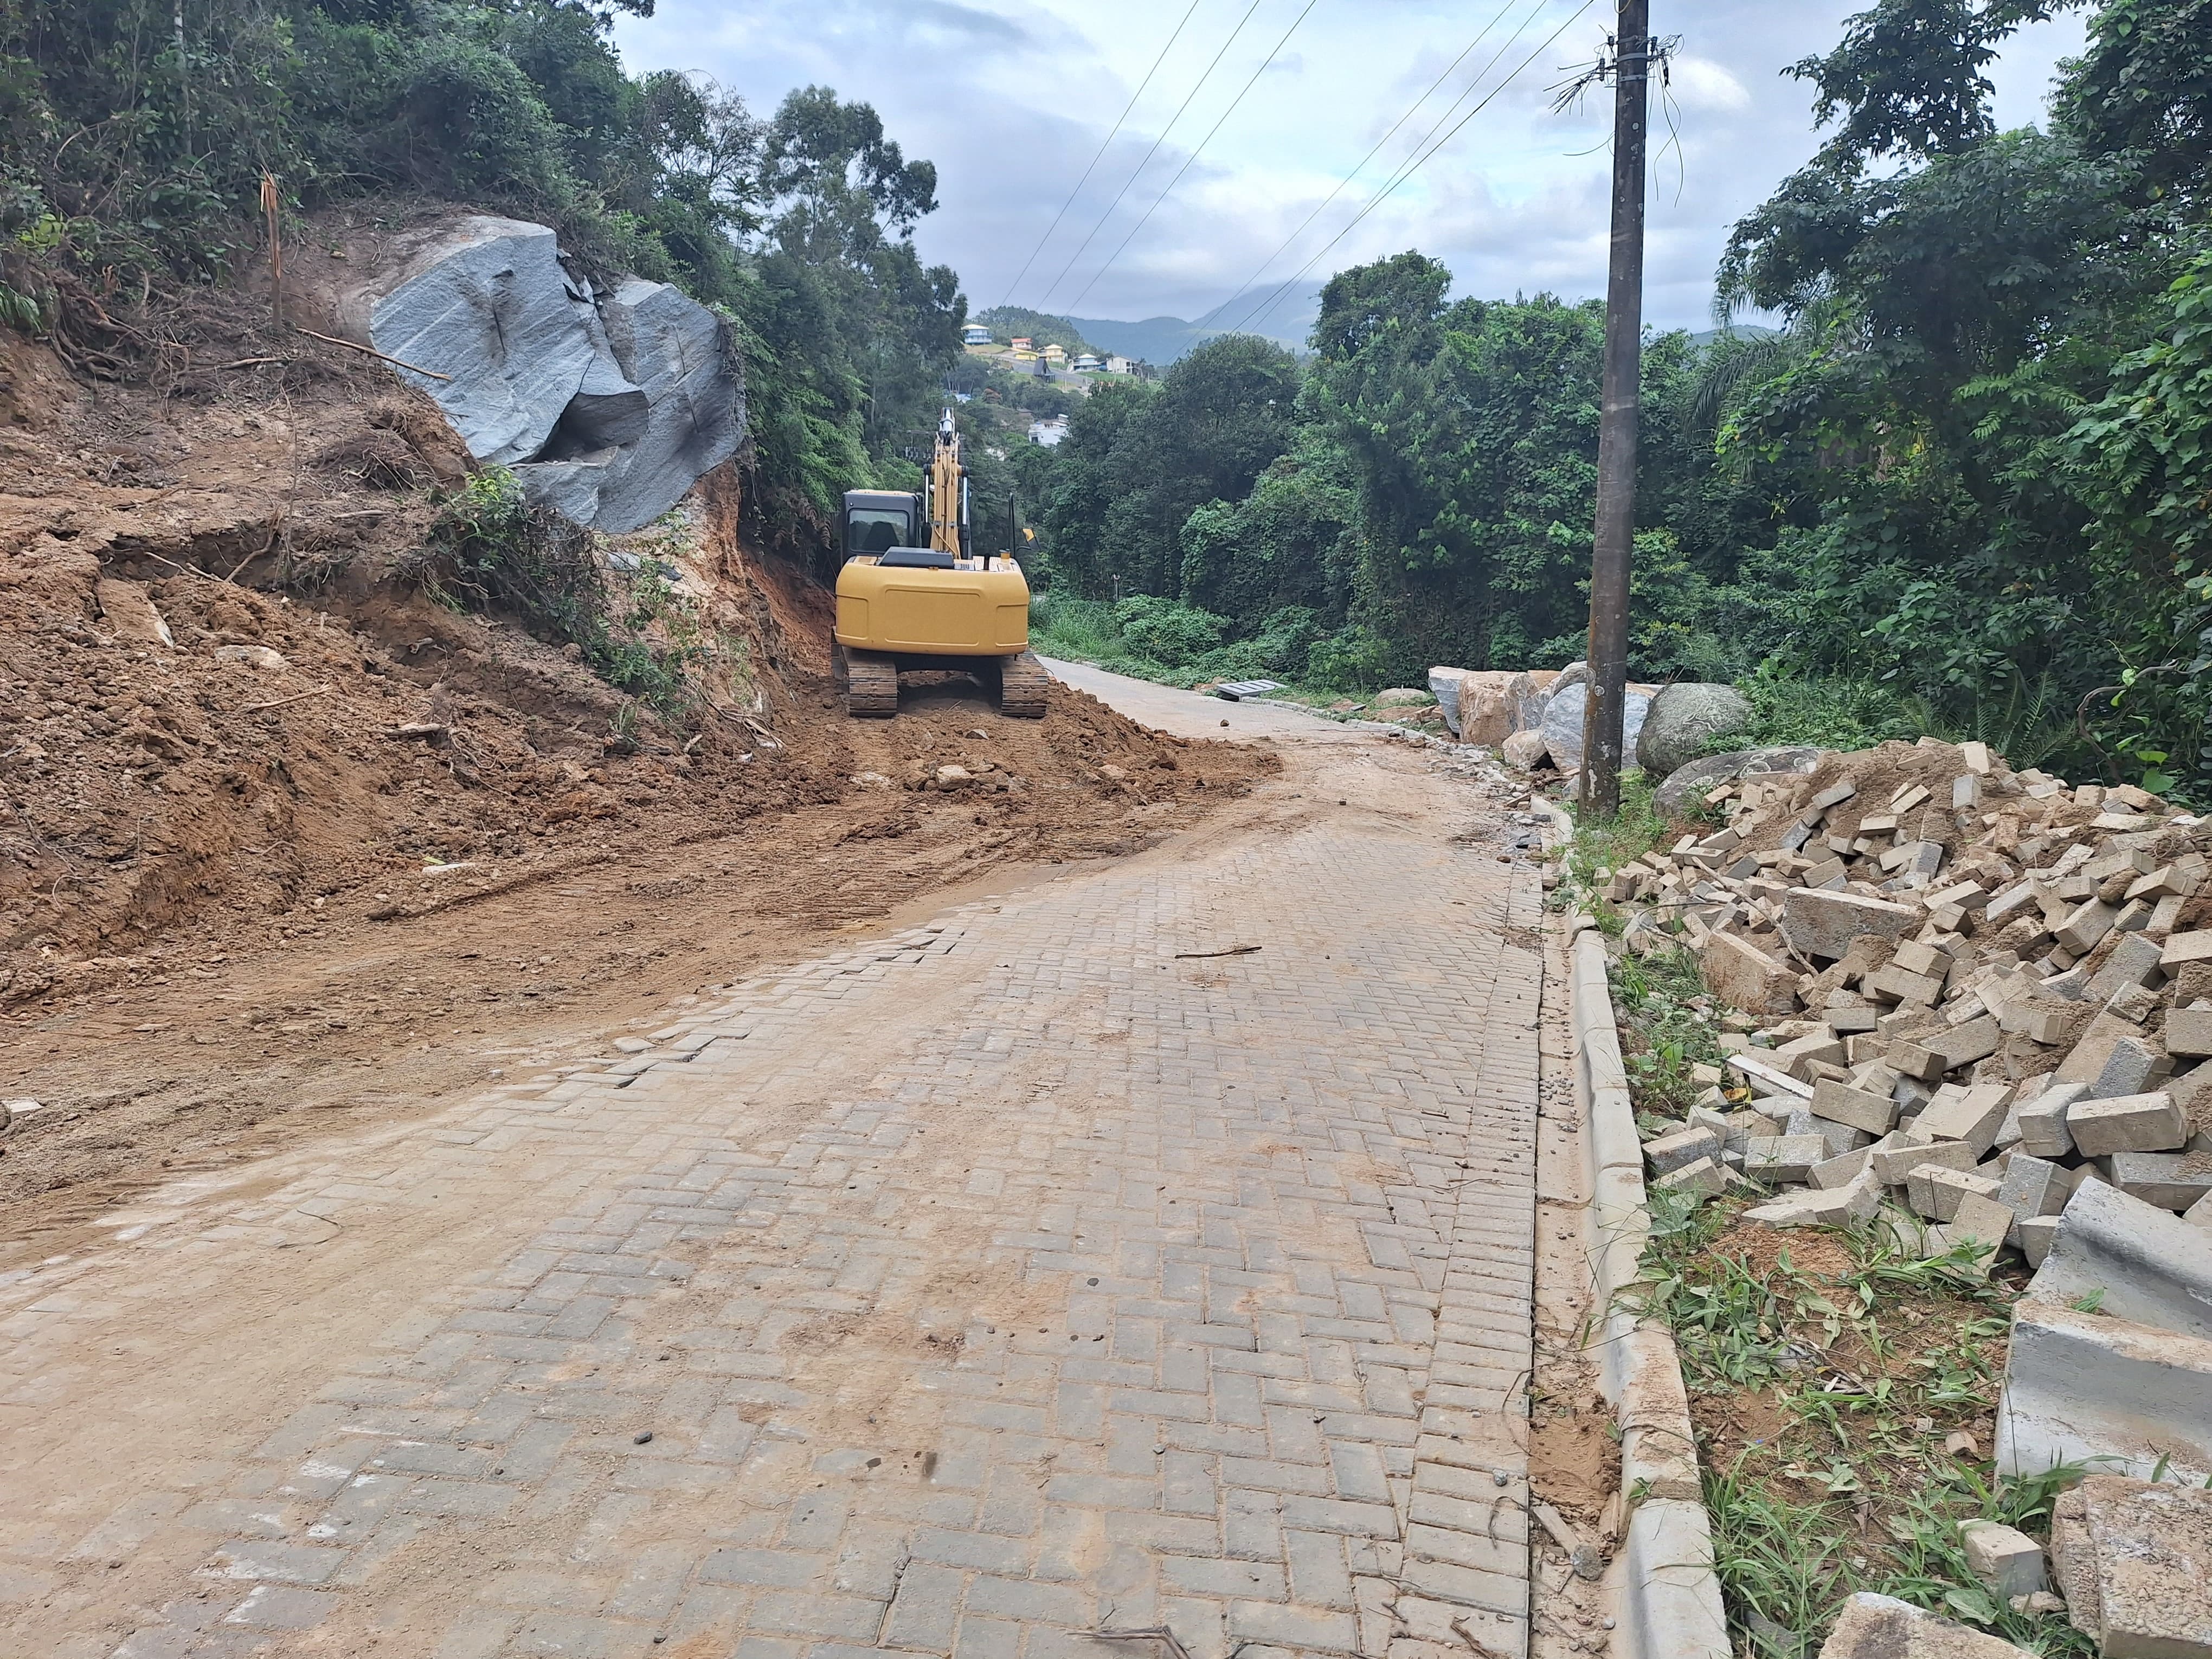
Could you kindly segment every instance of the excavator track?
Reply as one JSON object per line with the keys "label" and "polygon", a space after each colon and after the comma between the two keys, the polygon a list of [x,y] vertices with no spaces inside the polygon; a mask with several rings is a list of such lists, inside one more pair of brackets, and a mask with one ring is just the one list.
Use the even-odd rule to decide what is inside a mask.
{"label": "excavator track", "polygon": [[890,718],[897,714],[899,695],[896,659],[889,653],[860,650],[844,651],[845,694],[848,715],[854,718]]}
{"label": "excavator track", "polygon": [[1001,665],[1000,705],[1001,714],[1014,718],[1039,719],[1044,717],[1049,677],[1038,658],[1032,652],[1025,651],[1016,656],[1004,659]]}

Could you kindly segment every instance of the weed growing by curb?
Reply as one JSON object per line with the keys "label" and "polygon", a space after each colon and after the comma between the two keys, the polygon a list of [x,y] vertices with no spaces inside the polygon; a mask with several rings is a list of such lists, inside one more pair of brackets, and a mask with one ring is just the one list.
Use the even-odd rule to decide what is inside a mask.
{"label": "weed growing by curb", "polygon": [[[1958,1527],[1981,1517],[2044,1534],[2053,1495],[2083,1471],[2062,1469],[2039,1480],[1996,1483],[1989,1462],[2018,1271],[1973,1243],[1929,1257],[1917,1218],[1888,1209],[1864,1229],[1778,1231],[1741,1220],[1746,1199],[1694,1200],[1662,1188],[1649,1191],[1650,1224],[1642,1279],[1630,1297],[1673,1332],[1688,1395],[1733,1644],[1753,1659],[1811,1659],[1844,1598],[1861,1589],[1890,1595],[2046,1656],[2087,1656],[2093,1646],[2059,1614],[2031,1615],[1999,1603],[1970,1573]],[[1689,952],[1672,950],[1615,959],[1611,977],[1633,1102],[1646,1130],[1681,1117],[1699,1092],[1691,1066],[1720,1060],[1720,1007],[1705,991]]]}

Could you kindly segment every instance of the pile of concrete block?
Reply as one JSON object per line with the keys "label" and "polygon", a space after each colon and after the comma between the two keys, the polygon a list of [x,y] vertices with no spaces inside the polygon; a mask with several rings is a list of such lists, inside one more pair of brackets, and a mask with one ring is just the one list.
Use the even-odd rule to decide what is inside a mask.
{"label": "pile of concrete block", "polygon": [[1620,870],[1601,872],[1605,896],[1628,910],[1623,948],[1639,953],[1680,944],[1695,950],[1708,988],[1736,1010],[1722,1044],[1730,1051],[1687,1121],[1647,1147],[1655,1185],[1703,1194],[1749,1184],[1767,1197],[1748,1217],[1777,1227],[1861,1223],[1892,1198],[1921,1218],[1937,1251],[1967,1239],[2016,1249],[2039,1264],[2070,1198],[2093,1179],[2203,1229],[2212,1225],[2212,893],[2206,893],[2212,825],[2133,787],[2072,787],[2036,771],[2014,775],[1982,745],[1924,743],[1830,757],[1810,775],[1749,776],[1717,785],[1705,799],[1714,820]]}
{"label": "pile of concrete block", "polygon": [[[1961,1523],[1961,1541],[1971,1571],[1991,1595],[2022,1614],[2064,1612],[2108,1659],[2184,1659],[2212,1656],[2212,1493],[2199,1486],[2094,1475],[2063,1495],[2054,1508],[2048,1575],[2043,1548],[2016,1529],[1978,1519]],[[2025,1659],[2024,1650],[1886,1595],[1862,1593],[1847,1600],[1820,1656],[1825,1659]]]}

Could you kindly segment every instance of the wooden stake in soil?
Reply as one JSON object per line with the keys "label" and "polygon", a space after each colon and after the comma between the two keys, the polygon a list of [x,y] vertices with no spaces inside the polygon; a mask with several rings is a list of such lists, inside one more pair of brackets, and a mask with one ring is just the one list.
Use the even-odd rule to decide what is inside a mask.
{"label": "wooden stake in soil", "polygon": [[278,327],[283,326],[283,268],[277,185],[272,174],[264,172],[261,178],[260,196],[270,251],[272,319]]}

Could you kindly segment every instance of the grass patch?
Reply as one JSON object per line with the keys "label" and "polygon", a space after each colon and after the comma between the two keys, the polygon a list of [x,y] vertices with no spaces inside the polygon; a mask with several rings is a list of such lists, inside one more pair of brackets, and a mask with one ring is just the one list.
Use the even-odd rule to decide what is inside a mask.
{"label": "grass patch", "polygon": [[1612,965],[1612,981],[1632,1103],[1639,1115],[1682,1119],[1706,1085],[1695,1082],[1692,1069],[1698,1065],[1719,1066],[1725,1058],[1712,1018],[1717,1006],[1704,987],[1694,956],[1678,946],[1638,957],[1624,955]]}
{"label": "grass patch", "polygon": [[1972,1244],[1923,1260],[1915,1223],[1891,1215],[1864,1230],[1778,1233],[1740,1223],[1738,1204],[1716,1200],[1698,1208],[1657,1192],[1638,1303],[1674,1331],[1697,1432],[1719,1574],[1737,1651],[1771,1659],[1811,1659],[1846,1596],[1863,1589],[1893,1595],[2046,1656],[2087,1656],[2093,1648],[2060,1614],[2029,1616],[1996,1601],[1967,1570],[1959,1523],[1983,1517],[2046,1535],[2051,1500],[2080,1470],[1999,1484],[1988,1464],[2014,1285]]}
{"label": "grass patch", "polygon": [[1668,838],[1668,826],[1652,806],[1654,783],[1638,770],[1621,775],[1620,812],[1607,823],[1585,816],[1574,803],[1567,808],[1575,823],[1574,833],[1565,848],[1560,882],[1553,899],[1554,908],[1583,909],[1611,937],[1619,937],[1625,919],[1602,891],[1611,874]]}

